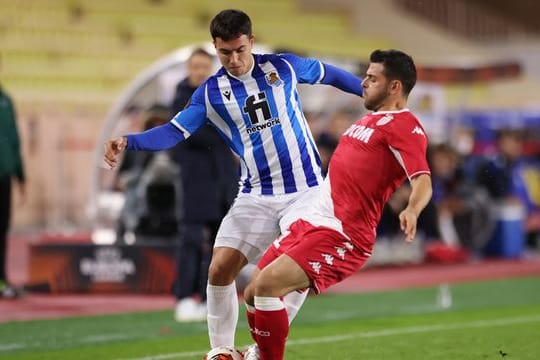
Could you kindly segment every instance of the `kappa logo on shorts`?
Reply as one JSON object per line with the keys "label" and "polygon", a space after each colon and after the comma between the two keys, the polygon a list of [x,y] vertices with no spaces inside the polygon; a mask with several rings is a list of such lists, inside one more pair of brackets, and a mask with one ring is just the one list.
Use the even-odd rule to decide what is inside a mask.
{"label": "kappa logo on shorts", "polygon": [[318,274],[320,273],[321,266],[320,262],[308,262],[312,267],[314,271]]}
{"label": "kappa logo on shorts", "polygon": [[338,255],[341,259],[344,259],[345,258],[346,250],[344,248],[340,247],[338,247],[336,246],[335,248]]}
{"label": "kappa logo on shorts", "polygon": [[329,265],[333,265],[333,263],[334,257],[332,255],[328,254],[321,254],[323,258],[324,258],[326,263]]}
{"label": "kappa logo on shorts", "polygon": [[344,246],[350,251],[352,251],[354,248],[354,246],[352,245],[353,244],[347,241],[346,241],[342,243],[344,244]]}

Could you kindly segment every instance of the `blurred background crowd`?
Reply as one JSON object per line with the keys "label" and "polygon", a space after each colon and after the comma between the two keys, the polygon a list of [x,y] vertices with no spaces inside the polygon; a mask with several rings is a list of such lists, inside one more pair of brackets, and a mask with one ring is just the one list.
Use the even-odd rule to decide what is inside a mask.
{"label": "blurred background crowd", "polygon": [[[217,66],[208,32],[209,19],[221,8],[239,7],[252,16],[256,43],[263,51],[290,52],[317,57],[363,76],[370,51],[379,48],[397,48],[412,54],[419,68],[419,83],[411,95],[410,108],[421,119],[430,139],[429,153],[435,196],[420,220],[419,243],[405,248],[401,241],[397,215],[405,204],[409,189],[405,183],[394,195],[383,212],[373,264],[431,261],[454,262],[488,256],[519,257],[537,251],[540,243],[540,35],[540,26],[536,18],[540,5],[528,1],[470,0],[380,0],[376,1],[334,0],[221,1],[181,0],[89,1],[75,0],[0,0],[1,87],[11,95],[16,107],[27,186],[27,202],[13,213],[12,231],[17,234],[42,233],[74,234],[87,232],[96,243],[132,243],[175,237],[175,224],[167,229],[166,214],[160,213],[158,224],[142,217],[154,213],[149,202],[148,214],[133,214],[137,185],[142,181],[149,158],[126,159],[118,174],[101,167],[102,146],[104,138],[152,127],[167,120],[181,108],[177,87],[189,74],[189,58],[198,47],[209,53],[213,69]],[[304,108],[325,165],[329,161],[340,135],[365,112],[361,100],[328,88],[301,88]],[[156,186],[154,196],[144,198],[162,210],[170,206],[173,220],[195,212],[197,204],[183,210],[184,204],[174,203]],[[165,169],[179,168],[170,185],[179,191],[196,171],[171,154]],[[235,188],[223,183],[224,189],[219,201],[226,209]],[[216,209],[209,223],[219,222],[223,208]],[[179,151],[179,159],[193,158],[188,148]],[[214,225],[208,226],[206,236],[211,236]],[[195,189],[184,194],[206,194]],[[159,170],[159,161],[154,161],[154,173]],[[200,175],[216,178],[216,173]]]}

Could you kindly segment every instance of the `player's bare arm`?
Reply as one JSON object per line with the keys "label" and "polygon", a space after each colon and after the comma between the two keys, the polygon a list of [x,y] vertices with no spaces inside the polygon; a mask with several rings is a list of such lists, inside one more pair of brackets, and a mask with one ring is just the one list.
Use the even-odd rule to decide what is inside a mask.
{"label": "player's bare arm", "polygon": [[116,167],[118,162],[117,158],[120,153],[124,151],[127,145],[127,137],[117,137],[119,138],[114,138],[107,141],[105,145],[104,160],[112,169]]}
{"label": "player's bare arm", "polygon": [[409,198],[408,205],[399,215],[401,230],[405,233],[407,242],[412,242],[416,234],[417,222],[418,217],[423,209],[425,208],[432,196],[432,187],[430,174],[421,174],[411,180],[411,184],[412,190]]}

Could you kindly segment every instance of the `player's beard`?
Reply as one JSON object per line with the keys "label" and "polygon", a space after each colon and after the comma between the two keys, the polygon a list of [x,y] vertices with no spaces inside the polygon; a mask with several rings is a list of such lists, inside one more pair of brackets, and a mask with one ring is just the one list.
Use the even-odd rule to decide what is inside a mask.
{"label": "player's beard", "polygon": [[376,112],[377,111],[382,107],[389,94],[388,89],[386,86],[385,88],[378,93],[372,95],[367,98],[364,99],[364,105],[366,109]]}

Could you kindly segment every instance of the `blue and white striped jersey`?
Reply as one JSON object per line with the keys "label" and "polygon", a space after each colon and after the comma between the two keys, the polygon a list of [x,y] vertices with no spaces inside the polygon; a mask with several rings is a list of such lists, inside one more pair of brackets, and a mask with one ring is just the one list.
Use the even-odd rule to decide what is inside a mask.
{"label": "blue and white striped jersey", "polygon": [[330,68],[332,74],[330,82],[323,81],[329,66],[317,60],[302,58],[291,54],[269,55],[254,55],[255,62],[251,71],[239,77],[232,76],[223,67],[195,91],[188,106],[174,117],[170,123],[175,127],[176,131],[161,132],[161,139],[147,139],[137,138],[141,135],[128,135],[128,149],[162,149],[155,142],[163,141],[163,137],[179,137],[176,142],[186,138],[207,122],[214,126],[240,159],[240,183],[242,192],[270,195],[275,194],[294,193],[320,184],[322,180],[319,154],[301,106],[296,86],[300,83],[329,83],[346,91],[361,94],[361,80],[346,72],[333,67]]}

